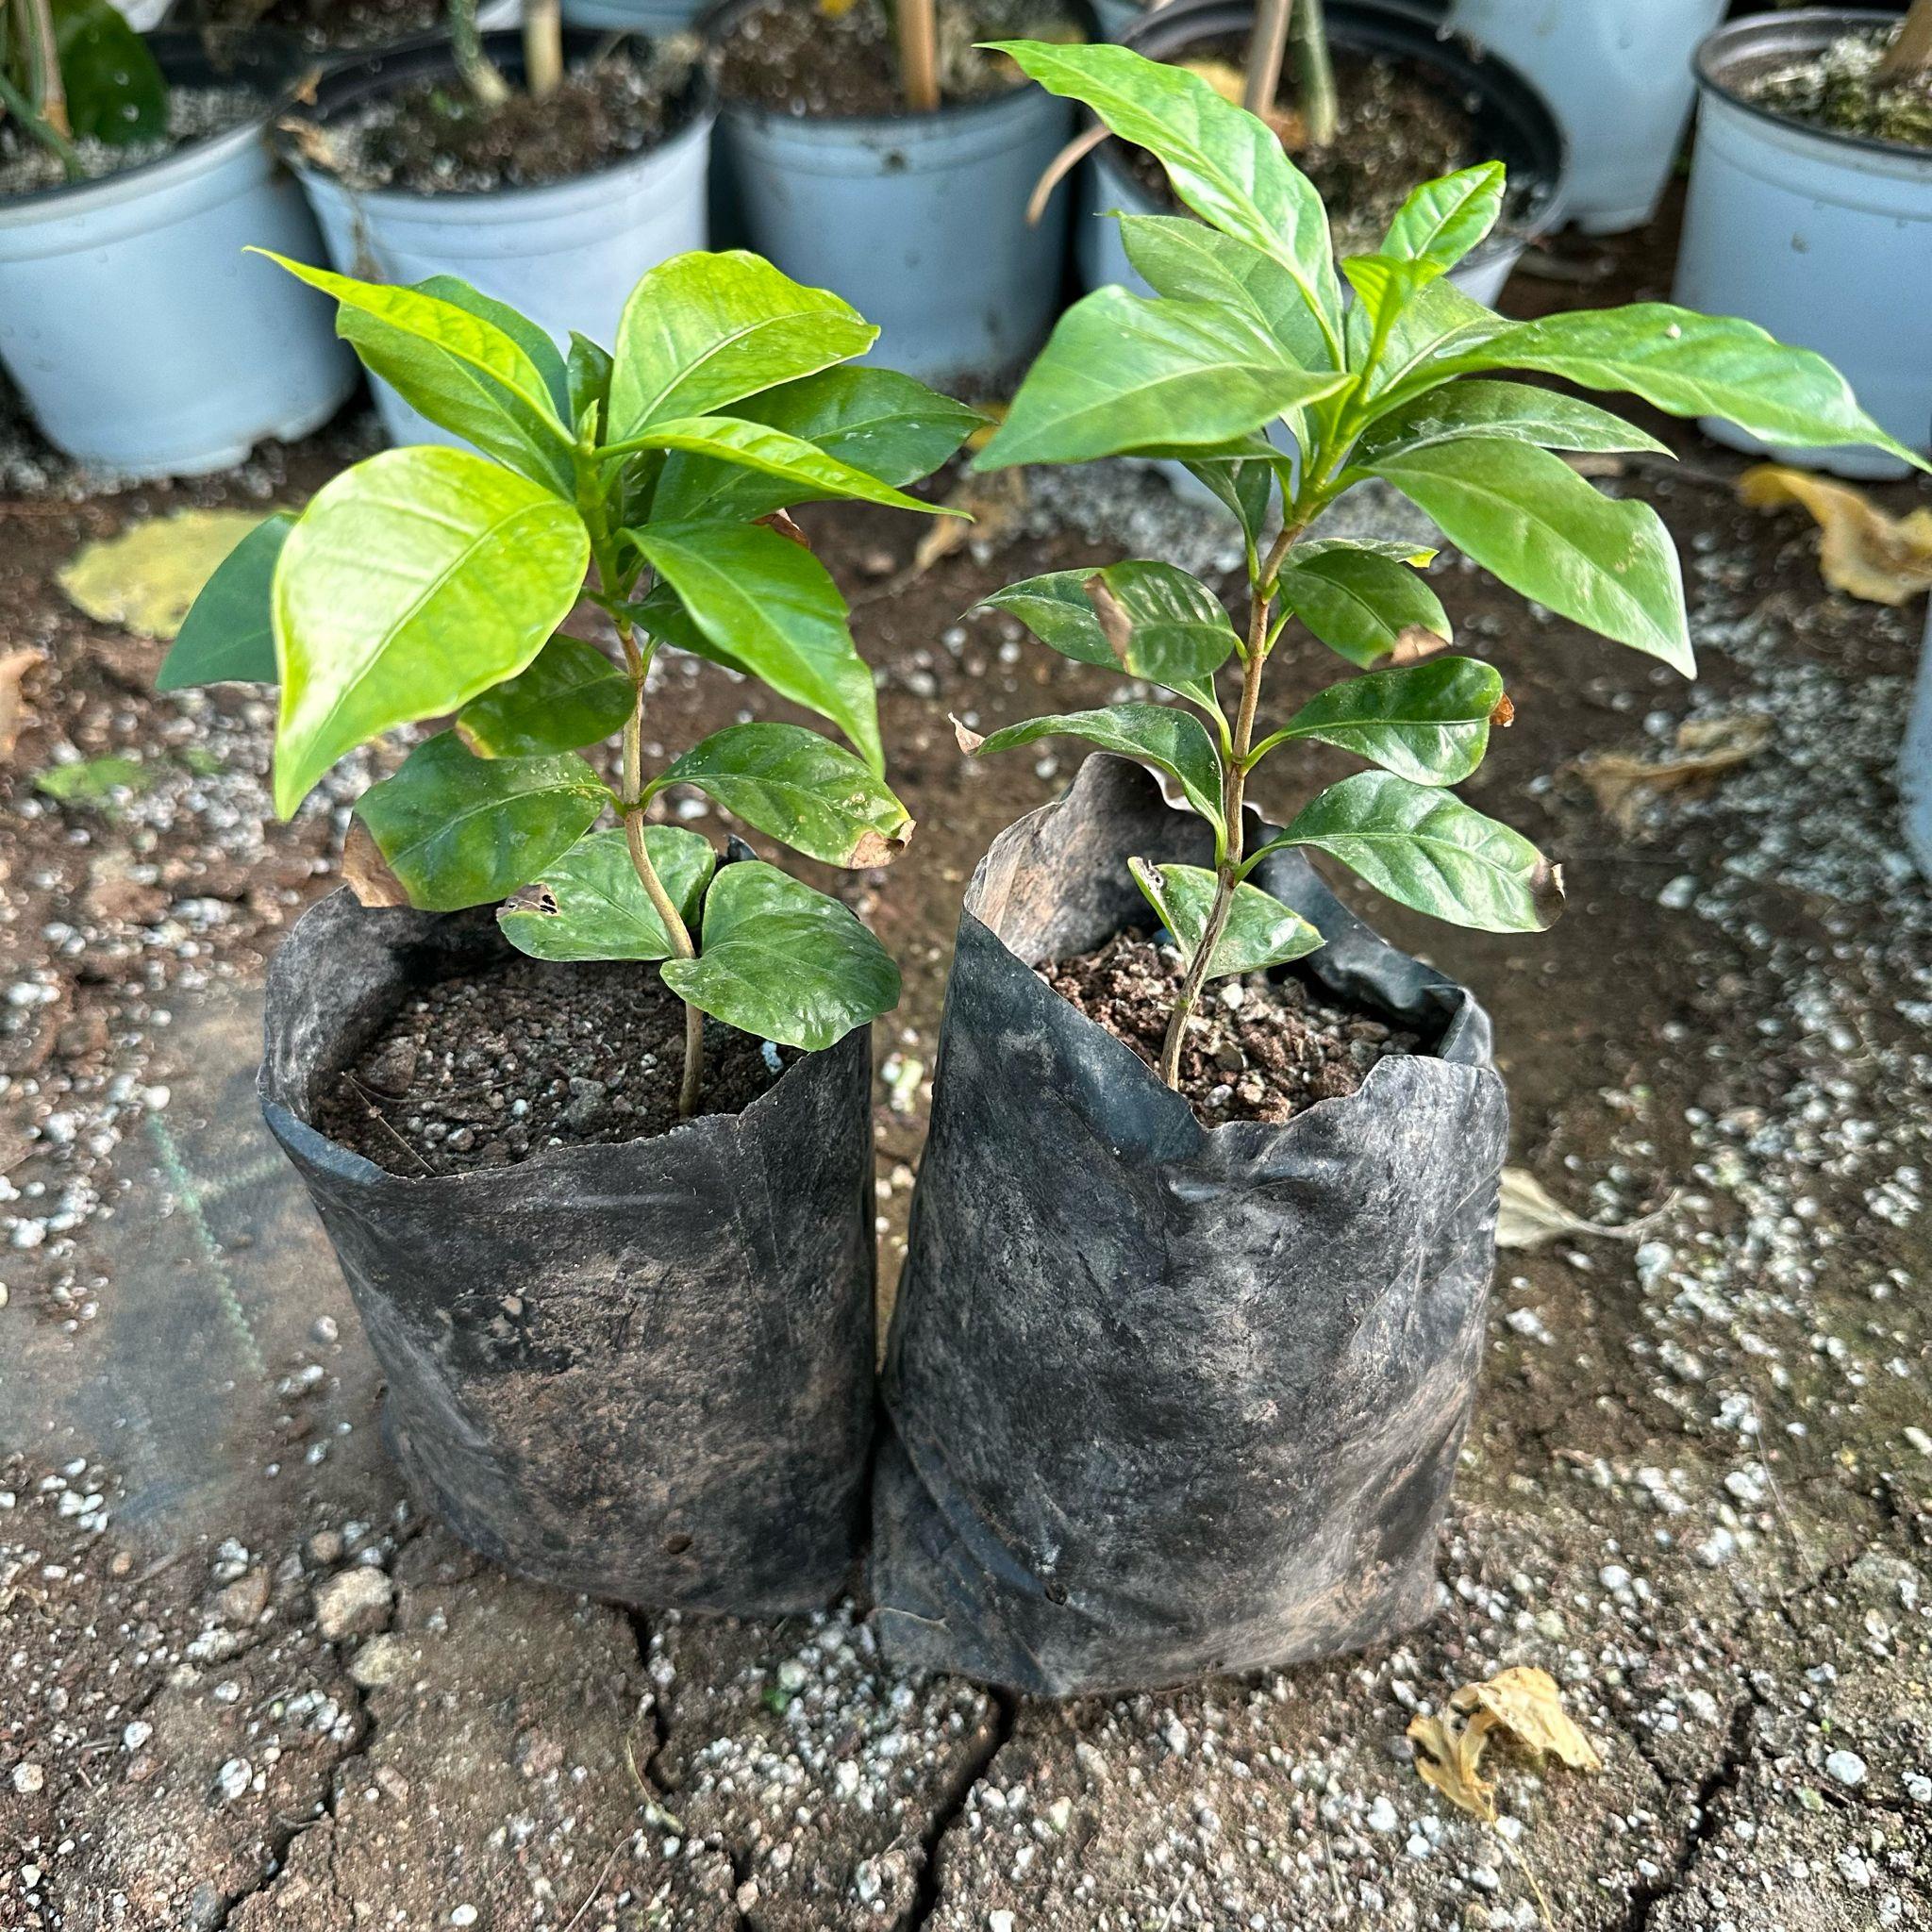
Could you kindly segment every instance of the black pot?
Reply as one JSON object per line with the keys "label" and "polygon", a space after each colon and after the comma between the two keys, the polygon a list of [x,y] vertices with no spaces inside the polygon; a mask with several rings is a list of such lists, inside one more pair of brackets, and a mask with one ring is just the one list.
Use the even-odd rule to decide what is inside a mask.
{"label": "black pot", "polygon": [[[1502,160],[1508,171],[1510,189],[1504,222],[1458,265],[1455,276],[1487,301],[1528,242],[1559,225],[1563,212],[1567,145],[1558,120],[1540,91],[1513,66],[1442,25],[1440,8],[1400,0],[1326,0],[1329,42],[1336,51],[1415,60],[1441,74],[1444,91],[1459,100],[1474,118],[1483,158]],[[1155,59],[1175,59],[1203,42],[1251,34],[1256,11],[1249,0],[1177,0],[1144,16],[1123,36],[1123,43]],[[1124,164],[1118,142],[1108,141],[1093,156],[1101,208],[1151,209],[1145,191]]]}
{"label": "black pot", "polygon": [[449,917],[363,908],[341,891],[304,915],[272,962],[260,1093],[268,1124],[301,1174],[332,1241],[387,1381],[384,1436],[412,1486],[464,1541],[508,1568],[559,1587],[622,1602],[772,1616],[819,1606],[844,1582],[860,1550],[872,1413],[874,1258],[869,1028],[799,1059],[741,1114],[702,1117],[650,1140],[544,1150],[513,1166],[420,1179],[389,1174],[308,1124],[320,1097],[415,985],[501,960],[509,951],[488,912]]}
{"label": "black pot", "polygon": [[1033,969],[1147,922],[1126,859],[1211,863],[1205,823],[1169,808],[1141,767],[1096,754],[1063,798],[1002,833],[973,877],[962,917],[937,1060],[933,1110],[885,1371],[886,1433],[874,1476],[872,1575],[881,1643],[892,1660],[1051,1695],[1153,1688],[1203,1673],[1287,1663],[1384,1641],[1425,1617],[1434,1603],[1437,1532],[1477,1382],[1507,1115],[1486,1016],[1468,991],[1387,944],[1346,911],[1298,857],[1264,865],[1259,882],[1311,919],[1329,942],[1299,965],[1325,991],[1379,1008],[1434,1043],[1429,1054],[1384,1058],[1354,1096],[1319,1103],[1283,1126],[1236,1122],[1208,1131],[1130,1050],[1049,989]]}

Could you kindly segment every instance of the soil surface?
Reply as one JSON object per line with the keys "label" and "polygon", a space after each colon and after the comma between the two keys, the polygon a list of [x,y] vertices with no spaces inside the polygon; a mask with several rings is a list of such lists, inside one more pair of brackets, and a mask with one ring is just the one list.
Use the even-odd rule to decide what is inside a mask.
{"label": "soil surface", "polygon": [[[168,96],[168,135],[164,140],[115,145],[92,138],[75,142],[88,180],[108,175],[158,160],[187,145],[228,132],[262,111],[262,96],[244,85],[202,88],[174,87]],[[0,197],[30,193],[65,185],[68,178],[59,159],[10,119],[0,120]]]}
{"label": "soil surface", "polygon": [[362,49],[443,29],[447,16],[446,0],[200,0],[186,11],[191,19],[224,27],[269,26],[295,34],[306,46],[317,49]]}
{"label": "soil surface", "polygon": [[[739,16],[716,57],[719,87],[724,97],[788,113],[810,116],[888,116],[906,111],[894,30],[885,0],[854,0],[842,8],[787,0],[761,0]],[[1053,0],[937,0],[938,72],[942,102],[959,104],[998,95],[1021,84],[1024,77],[1009,60],[979,51],[975,42],[1007,39],[1073,40],[1081,37],[1071,9]]]}
{"label": "soil surface", "polygon": [[476,192],[533,187],[585,175],[657,147],[684,124],[695,44],[673,42],[649,50],[626,40],[587,64],[572,68],[552,93],[539,100],[518,88],[499,106],[481,105],[454,79],[418,83],[381,97],[308,134],[304,148],[310,158],[359,190],[402,189],[423,193]]}
{"label": "soil surface", "polygon": [[[682,1069],[685,1009],[651,968],[627,962],[562,965],[518,958],[493,974],[433,982],[412,996],[350,1068],[313,1123],[322,1132],[391,1172],[408,1178],[508,1165],[549,1147],[641,1140],[674,1127]],[[787,1061],[780,1051],[730,1027],[708,1021],[701,1112],[736,1113],[774,1084]]]}
{"label": "soil surface", "polygon": [[[1183,1046],[1180,1091],[1205,1127],[1240,1120],[1281,1124],[1312,1104],[1356,1092],[1375,1062],[1388,1054],[1418,1051],[1422,1042],[1378,1015],[1330,1005],[1290,971],[1277,977],[1257,973],[1208,986]],[[1123,933],[1090,954],[1039,968],[1046,984],[1157,1069],[1181,973],[1179,953],[1140,935]]]}
{"label": "soil surface", "polygon": [[[1474,121],[1454,97],[1443,74],[1421,61],[1365,56],[1339,48],[1333,53],[1339,111],[1335,140],[1320,147],[1307,143],[1292,104],[1292,78],[1285,79],[1274,125],[1296,165],[1315,183],[1328,209],[1339,254],[1371,251],[1407,194],[1418,183],[1481,161]],[[1243,70],[1247,44],[1239,37],[1204,42],[1186,50],[1188,63],[1211,63],[1220,73],[1239,76]],[[1142,149],[1125,149],[1134,176],[1159,204],[1178,209],[1159,163]]]}
{"label": "soil surface", "polygon": [[1880,26],[1842,35],[1816,57],[1766,73],[1744,91],[1748,99],[1789,118],[1835,132],[1932,148],[1932,69],[1885,82],[1878,77],[1877,67],[1899,29]]}

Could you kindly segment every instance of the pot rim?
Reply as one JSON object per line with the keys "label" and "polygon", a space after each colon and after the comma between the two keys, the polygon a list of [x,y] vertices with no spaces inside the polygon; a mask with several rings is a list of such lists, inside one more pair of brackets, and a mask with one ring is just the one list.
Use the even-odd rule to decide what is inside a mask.
{"label": "pot rim", "polygon": [[1700,91],[1746,115],[1825,151],[1837,150],[1921,162],[1932,178],[1932,147],[1819,126],[1764,106],[1742,93],[1732,78],[1740,67],[1774,52],[1794,58],[1819,51],[1852,29],[1897,24],[1897,14],[1869,8],[1812,7],[1745,18],[1719,25],[1700,42],[1693,57],[1693,73]]}
{"label": "pot rim", "polygon": [[[1039,108],[1037,84],[1026,81],[991,97],[964,102],[943,102],[931,112],[902,111],[877,115],[851,114],[796,115],[778,108],[732,98],[718,91],[718,110],[723,118],[805,129],[824,129],[828,140],[861,142],[870,137],[883,140],[900,137],[908,125],[960,127],[977,121],[991,122],[1021,101]],[[736,17],[762,0],[708,0],[692,25],[712,55],[720,49],[724,33],[736,23]],[[1086,25],[1094,25],[1083,0],[1074,0],[1074,12],[1087,16]]]}
{"label": "pot rim", "polygon": [[[259,108],[226,129],[190,140],[147,161],[86,179],[0,195],[0,225],[24,225],[86,211],[85,202],[103,206],[165,192],[189,176],[218,166],[269,130],[292,93],[303,67],[293,37],[274,28],[255,28],[222,37],[223,58],[235,64],[232,85],[260,85]],[[213,58],[199,33],[161,27],[142,36],[172,87],[223,85],[222,64]],[[210,74],[208,79],[186,78],[178,71]]]}
{"label": "pot rim", "polygon": [[[1416,0],[1335,0],[1328,17],[1330,42],[1337,48],[1352,48],[1351,28],[1368,32],[1379,24],[1412,36],[1411,57],[1484,93],[1491,107],[1516,123],[1534,146],[1539,139],[1555,153],[1554,168],[1541,162],[1511,170],[1512,180],[1528,181],[1521,217],[1493,231],[1457,263],[1457,268],[1480,268],[1515,255],[1561,225],[1570,208],[1570,140],[1542,92],[1509,60],[1445,24],[1439,14]],[[1144,11],[1120,42],[1139,52],[1147,39],[1174,42],[1174,52],[1208,34],[1208,20],[1234,5],[1252,13],[1251,0],[1174,0],[1171,5]],[[1110,136],[1091,157],[1101,174],[1141,192],[1118,158],[1119,137]],[[1499,77],[1501,85],[1483,86],[1488,76]]]}
{"label": "pot rim", "polygon": [[[285,126],[275,125],[271,136],[282,162],[306,183],[326,184],[359,203],[376,206],[456,208],[483,202],[508,206],[594,183],[656,159],[711,125],[717,112],[716,95],[703,61],[694,65],[688,86],[687,110],[682,121],[650,148],[620,156],[584,172],[548,182],[485,189],[424,190],[395,185],[371,189],[357,189],[338,174],[311,162]],[[433,34],[409,37],[329,64],[320,75],[316,103],[304,119],[318,128],[357,106],[428,75],[455,74],[454,49],[445,36]],[[481,35],[484,49],[499,66],[521,75],[523,43],[519,28],[496,28]],[[567,67],[573,56],[595,52],[611,35],[598,29],[565,27],[564,42]],[[383,86],[382,69],[389,62],[404,63],[389,86]],[[354,88],[351,99],[329,104],[328,92]]]}

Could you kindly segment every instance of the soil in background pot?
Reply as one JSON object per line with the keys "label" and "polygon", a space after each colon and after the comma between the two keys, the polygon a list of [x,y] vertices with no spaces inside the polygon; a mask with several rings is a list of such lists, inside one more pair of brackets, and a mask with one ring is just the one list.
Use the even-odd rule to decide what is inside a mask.
{"label": "soil in background pot", "polygon": [[[1337,45],[1333,57],[1340,114],[1335,141],[1321,148],[1306,146],[1289,76],[1271,120],[1294,163],[1313,181],[1328,208],[1339,256],[1373,250],[1410,190],[1418,183],[1489,159],[1481,148],[1474,114],[1455,95],[1448,76],[1422,60],[1358,54]],[[1247,50],[1245,36],[1223,36],[1188,47],[1183,64],[1203,70],[1212,81],[1238,94]],[[1158,162],[1141,149],[1125,149],[1127,167],[1157,203],[1180,210]]]}
{"label": "soil in background pot", "polygon": [[400,87],[309,134],[304,142],[310,158],[357,191],[402,190],[420,193],[477,192],[533,187],[585,175],[660,145],[686,118],[690,78],[697,57],[696,42],[682,38],[651,44],[627,37],[590,61],[572,68],[551,93],[540,100],[518,88],[499,106],[480,105],[451,76]]}
{"label": "soil in background pot", "polygon": [[[264,96],[250,86],[238,84],[198,88],[176,85],[170,89],[168,132],[166,139],[115,146],[90,137],[75,142],[89,181],[154,162],[187,145],[229,132],[262,111]],[[25,134],[10,116],[0,121],[0,197],[32,193],[67,185],[67,176],[58,157]]]}
{"label": "soil in background pot", "polygon": [[201,0],[189,13],[190,21],[225,29],[246,29],[266,26],[292,33],[309,49],[360,50],[443,30],[447,18],[445,0]]}
{"label": "soil in background pot", "polygon": [[[1280,1124],[1317,1102],[1357,1092],[1375,1062],[1388,1055],[1421,1051],[1421,1039],[1364,1008],[1326,1002],[1292,974],[1274,979],[1258,972],[1208,988],[1183,1050],[1180,1091],[1204,1127],[1242,1120]],[[1137,933],[1123,933],[1091,953],[1036,969],[1052,989],[1156,1069],[1181,973],[1178,953]]]}
{"label": "soil in background pot", "polygon": [[1833,132],[1932,148],[1932,69],[1880,84],[1875,70],[1898,30],[1880,26],[1849,31],[1814,55],[1762,75],[1743,92],[1751,102],[1792,120]]}
{"label": "soil in background pot", "polygon": [[[762,0],[734,19],[717,55],[717,84],[725,98],[781,112],[810,116],[888,116],[905,111],[894,33],[885,0],[856,0],[841,12],[795,0]],[[1085,40],[1086,30],[1065,0],[938,0],[938,70],[942,101],[951,106],[997,96],[1023,83],[1024,76],[1005,58],[980,52],[974,42],[997,39]]]}
{"label": "soil in background pot", "polygon": [[[685,1008],[651,968],[621,962],[562,966],[518,958],[499,967],[438,980],[414,991],[349,1067],[317,1111],[317,1129],[393,1174],[408,1178],[510,1165],[548,1147],[633,1141],[662,1134],[677,1124],[676,1102],[682,1064]],[[795,1056],[715,1022],[707,1023],[703,1114],[736,1114],[771,1087]]]}

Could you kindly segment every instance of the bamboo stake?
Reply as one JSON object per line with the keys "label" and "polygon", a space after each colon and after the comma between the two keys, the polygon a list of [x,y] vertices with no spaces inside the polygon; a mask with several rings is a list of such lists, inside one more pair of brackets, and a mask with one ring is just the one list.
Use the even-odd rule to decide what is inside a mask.
{"label": "bamboo stake", "polygon": [[1265,118],[1274,106],[1286,51],[1293,0],[1260,0],[1246,58],[1242,105],[1247,111]]}
{"label": "bamboo stake", "polygon": [[40,119],[61,140],[70,140],[73,131],[66,100],[49,0],[19,0],[20,24],[26,49],[29,95]]}
{"label": "bamboo stake", "polygon": [[908,107],[914,112],[932,112],[940,104],[937,60],[937,31],[935,0],[896,0],[895,13],[898,31],[902,86]]}
{"label": "bamboo stake", "polygon": [[1309,146],[1324,147],[1334,141],[1337,132],[1339,110],[1324,14],[1324,0],[1299,0],[1293,10],[1291,42],[1296,75],[1297,97]]}
{"label": "bamboo stake", "polygon": [[563,62],[560,0],[524,0],[524,39],[526,88],[535,98],[542,98],[554,91],[562,77]]}
{"label": "bamboo stake", "polygon": [[1882,84],[1932,71],[1932,0],[1916,0],[1890,46],[1877,67],[1875,77]]}

